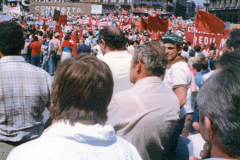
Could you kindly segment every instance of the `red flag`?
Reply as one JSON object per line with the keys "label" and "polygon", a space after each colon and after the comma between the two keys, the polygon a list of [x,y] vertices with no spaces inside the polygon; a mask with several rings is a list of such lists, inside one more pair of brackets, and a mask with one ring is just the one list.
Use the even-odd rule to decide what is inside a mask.
{"label": "red flag", "polygon": [[156,37],[157,40],[162,39],[162,36],[159,30]]}
{"label": "red flag", "polygon": [[86,24],[84,29],[85,31],[86,29]]}
{"label": "red flag", "polygon": [[159,10],[157,13],[157,14],[161,15],[162,14]]}
{"label": "red flag", "polygon": [[34,31],[36,30],[35,25],[35,23],[33,23],[32,28],[33,32]]}
{"label": "red flag", "polygon": [[183,27],[183,23],[181,22],[178,26],[179,28]]}
{"label": "red flag", "polygon": [[153,17],[157,16],[157,14],[153,13],[152,14]]}
{"label": "red flag", "polygon": [[175,27],[169,20],[169,26],[171,26],[172,28],[176,28]]}
{"label": "red flag", "polygon": [[96,18],[97,21],[99,19],[97,15],[96,15],[95,19]]}
{"label": "red flag", "polygon": [[167,17],[160,19],[160,17],[158,16],[154,17],[148,14],[148,30],[151,31],[158,31],[158,30],[163,32],[167,32],[168,30],[169,21],[168,23],[168,17]]}
{"label": "red flag", "polygon": [[173,15],[172,13],[172,18],[175,22],[176,18],[174,14]]}
{"label": "red flag", "polygon": [[59,22],[57,22],[57,29],[56,27],[55,32],[60,32],[62,30],[61,25],[61,23]]}
{"label": "red flag", "polygon": [[156,38],[155,34],[152,30],[150,38],[152,39],[156,39]]}
{"label": "red flag", "polygon": [[196,29],[199,31],[205,32],[208,33],[216,33],[224,34],[225,23],[220,19],[212,14],[203,11],[198,9],[197,12],[195,24]]}
{"label": "red flag", "polygon": [[92,24],[91,15],[89,15],[89,25],[91,31],[92,29]]}
{"label": "red flag", "polygon": [[43,21],[42,30],[46,31],[46,27],[45,20]]}
{"label": "red flag", "polygon": [[76,57],[77,55],[77,32],[76,30],[73,34],[72,38],[73,44],[73,57]]}
{"label": "red flag", "polygon": [[60,24],[67,25],[67,15],[60,15],[59,20]]}
{"label": "red flag", "polygon": [[79,40],[82,39],[82,34],[83,30],[80,29],[79,32]]}
{"label": "red flag", "polygon": [[144,17],[139,17],[141,18],[140,23],[140,29],[143,31],[147,30],[148,26],[148,20],[143,18]]}
{"label": "red flag", "polygon": [[127,14],[127,10],[126,12],[123,8],[122,10],[122,14]]}
{"label": "red flag", "polygon": [[146,10],[143,6],[141,12],[144,13],[146,13]]}
{"label": "red flag", "polygon": [[111,17],[115,16],[114,15],[111,10],[109,13],[110,18]]}

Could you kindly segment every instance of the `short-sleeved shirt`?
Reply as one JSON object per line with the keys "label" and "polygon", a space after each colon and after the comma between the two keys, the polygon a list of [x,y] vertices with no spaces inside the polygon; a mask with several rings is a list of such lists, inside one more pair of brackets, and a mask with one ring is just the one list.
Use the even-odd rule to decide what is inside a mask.
{"label": "short-sleeved shirt", "polygon": [[40,42],[36,41],[34,41],[34,42],[30,44],[31,54],[31,56],[40,54],[42,44]]}
{"label": "short-sleeved shirt", "polygon": [[185,58],[180,58],[175,61],[174,61],[170,64],[166,70],[166,73],[164,78],[164,82],[169,88],[174,89],[178,88],[179,87],[184,86],[188,87],[191,81],[191,76],[189,68],[186,62],[185,63]]}

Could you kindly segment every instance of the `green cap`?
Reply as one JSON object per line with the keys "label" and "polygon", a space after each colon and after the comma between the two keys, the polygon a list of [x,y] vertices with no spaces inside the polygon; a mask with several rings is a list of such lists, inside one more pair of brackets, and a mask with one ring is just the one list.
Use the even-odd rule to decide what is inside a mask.
{"label": "green cap", "polygon": [[171,34],[169,35],[168,35],[162,38],[163,43],[169,43],[183,45],[183,39],[179,36],[175,34]]}

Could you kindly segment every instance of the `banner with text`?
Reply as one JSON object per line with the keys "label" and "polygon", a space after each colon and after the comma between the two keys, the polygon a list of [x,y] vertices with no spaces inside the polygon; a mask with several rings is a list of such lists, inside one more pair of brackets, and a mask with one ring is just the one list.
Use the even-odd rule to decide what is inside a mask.
{"label": "banner with text", "polygon": [[20,14],[20,6],[14,7],[3,5],[3,13],[12,14],[13,13]]}
{"label": "banner with text", "polygon": [[53,16],[54,12],[54,8],[55,9],[59,10],[61,15],[65,15],[80,14],[86,15],[91,14],[91,4],[83,3],[67,3],[49,2],[30,2],[30,12],[35,14],[35,15],[39,13],[39,14],[43,16],[44,15],[48,15],[50,12]]}
{"label": "banner with text", "polygon": [[11,15],[0,15],[0,22],[5,21],[9,21],[11,19]]}
{"label": "banner with text", "polygon": [[187,26],[186,29],[185,38],[185,42],[191,42],[192,46],[194,44],[195,46],[201,44],[205,44],[206,49],[208,49],[209,48],[211,43],[215,43],[215,48],[217,49],[221,49],[223,46],[231,30],[227,29],[224,29],[225,34],[224,35],[209,33],[200,32],[196,30],[195,35],[195,39],[194,36],[194,26]]}

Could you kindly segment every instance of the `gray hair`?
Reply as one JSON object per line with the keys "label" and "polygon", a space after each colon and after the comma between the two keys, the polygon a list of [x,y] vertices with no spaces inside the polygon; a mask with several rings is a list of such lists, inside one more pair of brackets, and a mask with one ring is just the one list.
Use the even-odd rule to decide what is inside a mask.
{"label": "gray hair", "polygon": [[146,44],[143,44],[135,47],[133,58],[133,63],[134,67],[136,65],[138,60],[145,64],[146,71],[148,76],[156,76],[160,77],[164,75],[168,64],[168,60],[166,55],[165,52],[165,47],[164,47],[162,42],[156,40],[152,40],[152,41]]}
{"label": "gray hair", "polygon": [[219,71],[214,74],[206,81],[201,89],[197,98],[197,102],[199,109],[199,120],[204,124],[204,117],[207,116],[211,120],[212,128],[216,132],[226,148],[223,150],[231,157],[240,158],[240,152],[239,148],[240,144],[240,87],[239,83],[240,79],[240,52],[233,52],[229,54],[224,54],[219,61],[218,66]]}

